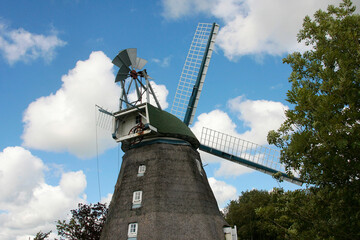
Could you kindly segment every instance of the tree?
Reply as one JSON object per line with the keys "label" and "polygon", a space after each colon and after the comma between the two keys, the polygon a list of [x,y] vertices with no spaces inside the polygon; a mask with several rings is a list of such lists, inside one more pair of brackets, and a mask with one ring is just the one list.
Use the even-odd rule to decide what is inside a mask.
{"label": "tree", "polygon": [[44,240],[49,236],[52,231],[46,232],[48,233],[44,233],[41,231],[39,231],[36,235],[34,239],[35,240]]}
{"label": "tree", "polygon": [[89,205],[78,203],[78,209],[71,210],[72,216],[68,223],[64,220],[57,222],[57,226],[58,234],[61,236],[71,240],[96,240],[100,239],[101,232],[103,227],[106,220],[108,209],[105,204],[99,203]]}
{"label": "tree", "polygon": [[284,192],[283,189],[275,189],[269,194],[270,199],[267,205],[257,208],[256,213],[261,221],[262,231],[272,233],[278,238],[275,239],[316,239],[317,234],[316,219],[321,219],[316,214],[313,208],[314,203],[313,200],[313,195],[311,191],[302,189],[293,191]]}
{"label": "tree", "polygon": [[299,190],[286,192],[282,189],[274,188],[271,192],[255,190],[243,192],[237,201],[231,201],[225,209],[225,220],[231,225],[236,225],[238,230],[238,238],[243,239],[260,240],[264,239],[269,240],[296,239],[313,239],[314,233],[314,215],[313,211],[309,211],[312,205],[312,194],[307,190]]}
{"label": "tree", "polygon": [[314,14],[314,18],[305,17],[303,26],[298,35],[298,42],[304,41],[311,49],[303,53],[296,52],[287,56],[283,61],[291,66],[292,70],[289,80],[292,85],[287,94],[287,101],[293,105],[293,109],[286,111],[286,120],[277,131],[271,131],[268,135],[268,142],[281,148],[281,159],[290,175],[292,169],[298,170],[302,179],[309,185],[310,197],[309,203],[305,203],[303,211],[310,216],[313,226],[312,239],[360,239],[360,163],[359,159],[360,145],[360,16],[354,13],[355,9],[350,0],[345,0],[337,7],[330,5],[326,11],[319,10]]}
{"label": "tree", "polygon": [[358,184],[360,176],[360,163],[359,159],[360,141],[360,15],[354,14],[355,8],[349,0],[344,0],[339,7],[329,6],[327,12],[320,10],[315,13],[314,20],[307,16],[304,20],[303,28],[298,35],[298,41],[304,41],[311,49],[302,54],[298,52],[289,55],[283,61],[292,67],[292,72],[289,78],[292,86],[287,95],[287,101],[295,106],[294,109],[286,111],[287,118],[278,131],[271,131],[268,135],[269,144],[274,144],[282,149],[281,160],[287,167],[299,170],[303,180],[310,184],[321,185],[342,186]]}
{"label": "tree", "polygon": [[261,239],[273,240],[292,239],[296,240],[321,239],[358,239],[359,225],[358,221],[351,222],[351,217],[355,215],[351,213],[347,209],[353,209],[349,206],[345,206],[346,202],[342,201],[337,201],[340,199],[336,191],[328,192],[318,188],[301,189],[293,191],[286,192],[282,189],[275,188],[270,192],[255,190],[243,192],[239,199],[231,202],[225,209],[225,219],[231,225],[237,225],[239,239],[263,240]]}
{"label": "tree", "polygon": [[256,214],[256,208],[267,206],[270,199],[269,193],[266,191],[253,190],[251,191],[242,192],[241,196],[239,196],[238,200],[232,200],[228,205],[225,210],[225,220],[231,225],[237,225],[238,237],[240,239],[276,239],[269,235],[266,231],[262,231],[261,222],[260,218]]}

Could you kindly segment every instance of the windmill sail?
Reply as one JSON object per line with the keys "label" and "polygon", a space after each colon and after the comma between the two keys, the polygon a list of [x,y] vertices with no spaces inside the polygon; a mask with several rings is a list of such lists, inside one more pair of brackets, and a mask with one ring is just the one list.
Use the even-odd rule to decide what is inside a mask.
{"label": "windmill sail", "polygon": [[113,113],[112,113],[97,105],[95,105],[95,109],[98,111],[95,111],[96,117],[96,126],[108,131],[113,131],[113,124],[114,118]]}
{"label": "windmill sail", "polygon": [[193,120],[207,71],[215,42],[215,39],[220,26],[215,23],[211,24],[207,23],[199,23],[197,28],[188,53],[180,78],[171,110],[172,114],[183,120],[186,125],[191,125]]}
{"label": "windmill sail", "polygon": [[303,183],[298,177],[295,172],[294,176],[290,176],[286,173],[284,165],[279,162],[280,152],[277,150],[266,147],[226,134],[204,127],[202,130],[199,149],[206,152],[245,166],[271,175],[280,172],[284,180],[300,185]]}

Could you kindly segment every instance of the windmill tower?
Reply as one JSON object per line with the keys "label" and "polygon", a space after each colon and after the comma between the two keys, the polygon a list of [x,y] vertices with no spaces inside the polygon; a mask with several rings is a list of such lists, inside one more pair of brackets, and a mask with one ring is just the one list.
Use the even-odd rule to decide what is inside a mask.
{"label": "windmill tower", "polygon": [[120,68],[114,82],[119,82],[121,86],[121,94],[119,111],[112,113],[99,109],[103,113],[111,116],[113,120],[113,138],[118,142],[122,142],[122,149],[125,153],[113,196],[109,208],[108,216],[101,236],[101,240],[112,239],[177,239],[237,239],[236,232],[229,227],[220,213],[213,193],[210,187],[197,148],[215,155],[270,174],[280,172],[284,179],[298,183],[299,179],[287,175],[284,170],[273,167],[278,156],[266,148],[205,128],[199,141],[189,128],[193,120],[212,53],[219,26],[215,24],[206,24],[200,23],[194,36],[180,79],[173,105],[170,113],[162,110],[145,69],[146,60],[137,57],[137,49],[127,49],[122,51],[114,58],[113,63]]}

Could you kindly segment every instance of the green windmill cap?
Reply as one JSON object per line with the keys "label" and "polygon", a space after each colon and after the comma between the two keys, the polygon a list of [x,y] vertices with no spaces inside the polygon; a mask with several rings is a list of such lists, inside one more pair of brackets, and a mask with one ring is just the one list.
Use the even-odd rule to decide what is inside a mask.
{"label": "green windmill cap", "polygon": [[162,136],[167,137],[172,137],[182,139],[190,143],[194,148],[198,148],[200,144],[198,140],[194,134],[186,124],[175,116],[165,111],[159,109],[155,107],[148,103],[148,110],[150,122],[151,125],[157,128],[158,133]]}

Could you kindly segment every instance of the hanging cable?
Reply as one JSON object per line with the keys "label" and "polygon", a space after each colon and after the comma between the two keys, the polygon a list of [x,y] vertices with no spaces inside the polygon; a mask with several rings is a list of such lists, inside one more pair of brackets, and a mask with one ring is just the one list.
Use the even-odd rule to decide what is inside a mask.
{"label": "hanging cable", "polygon": [[101,193],[100,178],[99,161],[98,145],[98,141],[97,124],[97,115],[96,117],[97,108],[95,104],[95,127],[96,143],[96,154],[97,170],[98,185],[99,195],[99,203],[101,200]]}

